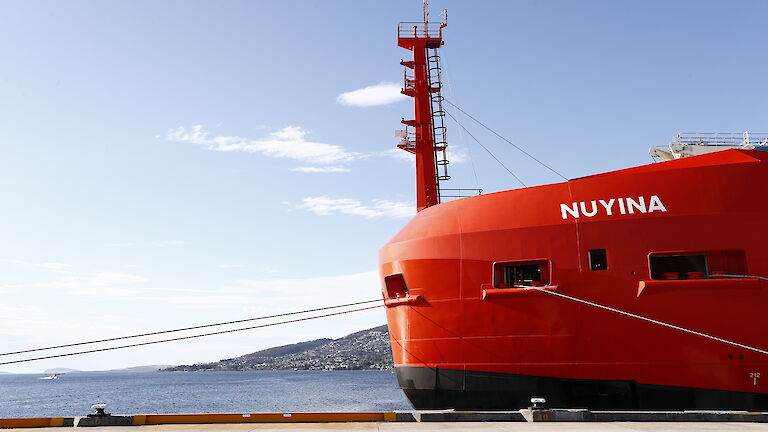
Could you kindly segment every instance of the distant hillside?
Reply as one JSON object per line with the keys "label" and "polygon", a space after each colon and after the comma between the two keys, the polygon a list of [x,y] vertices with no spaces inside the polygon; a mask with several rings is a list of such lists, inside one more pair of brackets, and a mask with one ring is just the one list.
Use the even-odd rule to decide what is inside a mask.
{"label": "distant hillside", "polygon": [[257,370],[349,370],[372,369],[391,369],[393,363],[389,341],[387,325],[357,332],[335,340],[326,338],[271,348],[234,358],[222,360],[218,362],[177,366],[164,369],[162,371],[234,371]]}
{"label": "distant hillside", "polygon": [[160,370],[165,368],[172,367],[171,365],[146,365],[142,366],[138,366],[130,367],[119,369],[112,369],[105,372],[127,372],[131,373],[148,372],[156,372]]}
{"label": "distant hillside", "polygon": [[75,369],[67,368],[51,368],[53,369],[48,369],[43,371],[43,373],[48,374],[53,374],[72,373],[83,372],[83,371]]}
{"label": "distant hillside", "polygon": [[141,366],[137,366],[118,369],[105,370],[87,371],[68,368],[54,368],[43,371],[42,373],[48,374],[81,373],[102,373],[123,372],[130,373],[151,372],[155,372],[165,368],[172,367],[171,365],[143,365]]}

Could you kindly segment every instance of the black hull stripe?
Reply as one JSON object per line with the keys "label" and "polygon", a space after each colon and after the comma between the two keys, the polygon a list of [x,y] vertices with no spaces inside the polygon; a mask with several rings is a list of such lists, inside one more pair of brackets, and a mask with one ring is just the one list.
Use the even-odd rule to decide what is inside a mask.
{"label": "black hull stripe", "polygon": [[399,385],[406,397],[415,409],[505,410],[528,408],[532,397],[545,397],[549,408],[622,409],[633,410],[729,410],[768,411],[768,394],[642,384],[629,380],[607,380],[569,379],[524,375],[432,368],[397,366],[396,372]]}

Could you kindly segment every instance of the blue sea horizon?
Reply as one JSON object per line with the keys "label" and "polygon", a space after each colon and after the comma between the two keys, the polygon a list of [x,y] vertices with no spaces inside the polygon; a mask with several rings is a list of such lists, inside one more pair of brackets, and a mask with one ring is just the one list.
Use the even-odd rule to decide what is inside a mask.
{"label": "blue sea horizon", "polygon": [[45,374],[0,374],[0,418],[83,416],[92,412],[91,405],[97,403],[108,403],[108,411],[117,414],[236,413],[277,412],[358,412],[403,410],[411,408],[400,393],[395,376],[391,371],[233,371],[229,372],[82,372],[63,374],[58,380],[40,380]]}

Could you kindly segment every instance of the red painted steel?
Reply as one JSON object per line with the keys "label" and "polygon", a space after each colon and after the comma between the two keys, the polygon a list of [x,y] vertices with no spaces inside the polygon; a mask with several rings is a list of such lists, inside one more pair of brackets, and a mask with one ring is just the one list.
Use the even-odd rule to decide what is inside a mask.
{"label": "red painted steel", "polygon": [[[380,251],[381,278],[402,273],[409,297],[419,296],[421,301],[386,308],[395,365],[505,373],[572,379],[629,380],[647,384],[768,394],[768,368],[766,355],[543,293],[528,292],[524,295],[499,295],[503,290],[494,279],[494,263],[506,261],[550,260],[550,285],[557,286],[557,292],[757,348],[768,349],[768,316],[765,312],[767,282],[759,279],[729,280],[694,273],[689,280],[652,280],[649,259],[654,254],[711,252],[710,274],[735,270],[768,277],[768,232],[764,218],[768,209],[768,190],[760,185],[768,178],[768,151],[729,150],[590,176],[566,182],[495,193],[445,203],[422,210]],[[604,270],[590,270],[588,250],[606,249],[608,265]],[[646,212],[630,206],[630,201],[638,202],[642,199]],[[600,200],[607,204],[613,199],[610,214]],[[578,219],[562,207],[578,211]],[[650,203],[656,197],[653,212]]]}
{"label": "red painted steel", "polygon": [[403,120],[403,124],[414,127],[415,131],[414,147],[407,150],[415,154],[416,172],[416,188],[417,208],[418,212],[439,203],[439,193],[434,146],[432,114],[430,100],[432,93],[428,77],[427,48],[439,47],[442,43],[442,24],[426,23],[401,23],[398,32],[398,46],[413,51],[413,60],[400,62],[407,68],[413,70],[413,75],[409,78],[406,73],[406,80],[402,93],[414,98],[414,120]]}

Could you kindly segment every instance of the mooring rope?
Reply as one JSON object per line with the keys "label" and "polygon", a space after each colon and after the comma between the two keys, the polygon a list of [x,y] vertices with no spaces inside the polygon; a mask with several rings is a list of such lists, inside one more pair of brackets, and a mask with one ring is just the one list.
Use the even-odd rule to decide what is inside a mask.
{"label": "mooring rope", "polygon": [[135,347],[190,339],[237,332],[286,324],[305,321],[339,315],[373,309],[385,306],[383,305],[378,305],[355,309],[296,319],[241,328],[225,330],[195,335],[185,336],[153,341],[110,347],[68,353],[16,360],[12,361],[0,362],[0,365],[4,365],[28,362],[47,359],[65,357],[105,351],[115,350]]}
{"label": "mooring rope", "polygon": [[768,351],[737,342],[700,332],[662,321],[646,317],[619,309],[571,296],[559,292],[536,287],[530,287],[544,293],[587,305],[637,319],[655,324],[672,329],[702,337],[762,354],[768,355]]}
{"label": "mooring rope", "polygon": [[10,352],[0,353],[0,356],[5,356],[40,351],[57,349],[69,347],[101,343],[143,337],[185,331],[228,325],[246,322],[276,318],[288,316],[322,311],[383,301],[381,299],[370,300],[343,304],[323,307],[299,311],[295,311],[271,315],[207,324],[167,330],[157,331],[139,334],[115,337],[97,340],[85,341],[45,347],[28,349]]}
{"label": "mooring rope", "polygon": [[[14,364],[100,352],[150,345],[244,331],[299,322],[329,317],[379,308],[384,305],[375,305],[366,307],[289,320],[246,327],[152,341],[52,355],[2,362],[0,365]],[[559,292],[537,287],[529,287],[543,293],[636,319],[740,348],[768,356],[768,351],[748,345],[644,316],[569,295]],[[229,321],[140,334],[38,348],[2,353],[2,356],[91,344],[176,332],[272,318],[301,314],[382,301],[381,299],[371,300],[299,311],[290,312],[266,316]],[[768,280],[768,278],[745,275],[726,275],[732,277],[751,277]]]}

